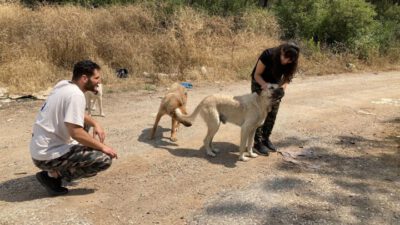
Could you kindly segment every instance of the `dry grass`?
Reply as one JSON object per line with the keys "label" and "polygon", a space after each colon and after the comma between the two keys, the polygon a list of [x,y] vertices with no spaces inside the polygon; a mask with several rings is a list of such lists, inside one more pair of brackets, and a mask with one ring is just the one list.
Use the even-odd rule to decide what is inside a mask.
{"label": "dry grass", "polygon": [[[90,58],[97,62],[103,67],[104,84],[126,88],[142,88],[149,83],[169,82],[173,80],[227,80],[248,79],[259,54],[265,48],[274,46],[280,43],[279,36],[280,30],[273,16],[264,11],[249,12],[240,17],[210,17],[189,8],[183,8],[170,15],[165,15],[157,9],[141,5],[119,6],[91,9],[74,6],[45,6],[32,10],[17,4],[3,4],[0,7],[0,84],[9,87],[12,93],[28,93],[44,89],[53,85],[57,80],[70,78],[73,64],[80,60]],[[307,74],[337,73],[346,71],[346,63],[352,58],[348,56],[338,56],[321,53],[301,58],[300,71]],[[114,74],[115,68],[123,68],[129,69],[131,77],[126,80],[117,79]],[[175,74],[161,78],[154,75],[145,78],[142,72]],[[200,73],[200,66],[208,67],[208,74],[204,75]],[[353,59],[356,64],[364,65],[356,68],[371,68]]]}

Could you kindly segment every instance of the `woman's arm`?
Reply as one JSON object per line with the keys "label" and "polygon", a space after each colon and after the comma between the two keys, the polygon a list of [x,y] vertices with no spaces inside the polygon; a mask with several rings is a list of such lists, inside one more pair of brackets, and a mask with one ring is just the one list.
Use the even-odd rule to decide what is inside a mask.
{"label": "woman's arm", "polygon": [[258,60],[254,76],[254,78],[259,85],[260,85],[262,89],[264,89],[266,88],[268,83],[264,81],[261,75],[264,71],[266,67],[261,61],[262,60]]}

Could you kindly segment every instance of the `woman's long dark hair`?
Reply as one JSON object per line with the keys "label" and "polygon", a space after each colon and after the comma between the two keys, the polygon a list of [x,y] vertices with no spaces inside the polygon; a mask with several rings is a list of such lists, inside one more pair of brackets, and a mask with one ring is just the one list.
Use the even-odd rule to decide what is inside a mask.
{"label": "woman's long dark hair", "polygon": [[[296,72],[298,64],[298,60],[300,51],[299,47],[295,44],[291,42],[287,43],[285,43],[273,49],[272,53],[273,55],[273,61],[272,72],[275,74],[283,74],[284,77],[282,81],[283,83],[288,82],[289,84],[293,78],[295,72]],[[280,60],[281,54],[285,54],[284,55],[285,58],[289,58],[291,62],[290,64],[282,65]]]}

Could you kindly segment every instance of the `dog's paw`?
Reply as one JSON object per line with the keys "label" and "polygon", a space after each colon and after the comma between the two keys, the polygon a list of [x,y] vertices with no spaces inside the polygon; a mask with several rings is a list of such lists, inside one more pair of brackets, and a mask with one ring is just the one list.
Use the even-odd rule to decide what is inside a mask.
{"label": "dog's paw", "polygon": [[250,158],[247,157],[243,154],[242,153],[239,157],[240,162],[241,161],[245,161],[243,162],[249,161]]}
{"label": "dog's paw", "polygon": [[172,137],[169,139],[173,142],[176,142],[178,139],[176,137]]}
{"label": "dog's paw", "polygon": [[213,147],[212,152],[217,153],[221,152],[220,151],[218,148],[214,148]]}
{"label": "dog's paw", "polygon": [[102,117],[105,117],[105,114],[103,113],[99,115]]}
{"label": "dog's paw", "polygon": [[213,151],[209,150],[207,150],[207,155],[212,157],[216,157],[216,155]]}
{"label": "dog's paw", "polygon": [[251,152],[250,151],[249,155],[251,158],[255,158],[259,155],[257,153]]}

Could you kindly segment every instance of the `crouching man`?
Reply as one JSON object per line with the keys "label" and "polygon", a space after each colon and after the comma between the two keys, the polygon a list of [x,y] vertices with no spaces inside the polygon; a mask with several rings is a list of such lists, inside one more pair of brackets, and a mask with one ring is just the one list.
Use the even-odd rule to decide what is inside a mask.
{"label": "crouching man", "polygon": [[[62,180],[70,181],[81,178],[94,176],[99,172],[105,170],[110,167],[113,158],[117,157],[116,151],[112,148],[104,144],[105,137],[105,133],[102,127],[91,117],[85,114],[85,108],[86,104],[85,99],[84,92],[89,91],[95,92],[97,87],[101,80],[100,67],[95,63],[89,60],[85,60],[75,64],[73,70],[73,76],[71,81],[64,80],[57,83],[41,108],[36,118],[33,128],[32,139],[30,145],[30,150],[31,156],[35,165],[42,170],[35,175],[38,180],[52,196],[60,195],[68,193],[68,189],[62,186]],[[84,123],[93,127],[93,137],[84,130]]]}

